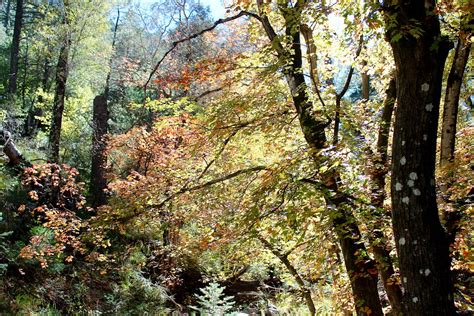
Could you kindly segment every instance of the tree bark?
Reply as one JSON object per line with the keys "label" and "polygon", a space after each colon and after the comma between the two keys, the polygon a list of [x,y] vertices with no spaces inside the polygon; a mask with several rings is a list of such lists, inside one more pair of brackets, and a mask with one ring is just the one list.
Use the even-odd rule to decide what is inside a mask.
{"label": "tree bark", "polygon": [[[106,169],[107,162],[106,143],[106,139],[105,138],[108,131],[108,122],[109,118],[108,101],[110,85],[111,71],[110,69],[106,79],[106,83],[103,94],[96,97],[93,103],[93,128],[91,172],[91,177],[90,188],[93,208],[107,203],[107,196],[104,190],[107,188]],[[113,34],[112,49],[114,49],[120,16],[120,10],[118,10]],[[112,56],[109,62],[110,67],[112,65]]]}
{"label": "tree bark", "polygon": [[[37,102],[33,103],[31,107],[28,112],[28,114],[25,120],[24,136],[31,136],[36,135],[38,129],[42,127],[41,121],[36,118],[43,115],[43,110],[35,106],[36,103],[41,103],[44,101],[42,96],[39,94]],[[48,92],[48,85],[50,74],[49,58],[45,57],[43,64],[42,87],[43,91]]]}
{"label": "tree bark", "polygon": [[50,129],[49,150],[49,160],[55,163],[59,163],[59,155],[62,119],[64,108],[67,81],[68,77],[68,64],[71,41],[68,28],[69,23],[68,12],[69,2],[65,0],[64,3],[64,15],[62,25],[63,25],[65,34],[61,48],[56,69],[56,78],[55,80],[56,84],[53,108],[53,115]]}
{"label": "tree bark", "polygon": [[[397,73],[397,108],[395,114],[391,170],[392,224],[396,243],[402,279],[405,290],[402,307],[404,315],[453,315],[455,311],[453,299],[453,286],[450,276],[450,264],[447,237],[439,219],[436,197],[435,176],[436,143],[442,80],[445,61],[450,47],[448,42],[441,37],[438,17],[434,11],[435,1],[387,1],[384,8],[386,16],[387,33],[394,55]],[[415,37],[405,30],[421,28],[421,34]]]}
{"label": "tree bark", "polygon": [[382,231],[384,215],[383,211],[384,209],[383,205],[385,198],[385,179],[388,169],[388,154],[387,156],[389,135],[392,115],[396,98],[396,82],[393,77],[389,83],[384,104],[381,121],[379,127],[376,153],[372,154],[373,158],[373,164],[370,176],[372,184],[371,197],[371,205],[375,209],[373,223],[371,224],[374,228],[370,233],[369,237],[379,273],[382,280],[394,315],[402,315],[402,291],[394,275],[395,271],[392,259],[390,255],[390,250],[387,246],[387,239]]}
{"label": "tree bark", "polygon": [[[329,190],[331,195],[326,194],[325,197],[328,208],[333,209],[331,217],[332,225],[337,234],[343,254],[347,273],[350,277],[357,315],[383,315],[377,288],[377,270],[373,261],[369,258],[354,216],[350,207],[350,200],[340,192],[338,186],[339,176],[337,172],[327,172],[321,175],[322,181]],[[316,153],[328,147],[325,128],[329,125],[326,120],[315,116],[312,112],[313,106],[307,95],[307,87],[302,70],[302,55],[300,37],[300,25],[301,3],[297,2],[296,6],[279,8],[285,20],[286,34],[291,41],[291,51],[285,50],[265,13],[260,13],[259,19],[280,59],[284,60],[288,66],[285,70],[285,77],[291,92],[294,105],[297,111],[300,124],[303,134],[309,146],[315,153],[315,160],[319,164],[324,158],[316,154]],[[263,5],[263,0],[257,0],[260,10]]]}
{"label": "tree bark", "polygon": [[7,28],[9,24],[10,12],[11,4],[11,0],[8,0],[7,3],[6,9],[5,12],[5,16],[3,26],[4,24],[5,29]]}
{"label": "tree bark", "polygon": [[107,134],[109,114],[107,104],[107,92],[102,95],[96,96],[93,102],[93,131],[92,150],[91,173],[90,192],[91,190],[91,200],[93,207],[95,207],[106,204],[107,200],[105,190],[107,186],[106,173],[106,167],[107,161],[105,136]]}
{"label": "tree bark", "polygon": [[[366,70],[363,70],[361,74],[361,81],[362,99],[365,100],[369,100],[370,94],[370,80],[369,75],[368,75]],[[362,63],[362,66],[365,67],[367,66],[367,61],[364,60]]]}
{"label": "tree bark", "polygon": [[16,0],[16,8],[14,28],[12,43],[10,61],[9,76],[8,89],[8,93],[12,96],[16,94],[17,88],[18,66],[19,52],[21,37],[21,33],[23,22],[23,0]]}
{"label": "tree bark", "polygon": [[309,71],[311,80],[313,87],[314,93],[317,94],[319,93],[319,78],[317,69],[317,48],[314,42],[313,33],[310,27],[305,24],[301,24],[301,33],[304,37],[307,48],[306,50],[307,58],[309,65]]}
{"label": "tree bark", "polygon": [[7,156],[9,160],[8,164],[13,167],[17,167],[23,165],[29,165],[29,163],[25,160],[20,152],[16,147],[14,143],[12,138],[11,133],[5,130],[0,130],[0,144],[3,148],[2,149],[3,153]]}
{"label": "tree bark", "polygon": [[456,48],[453,61],[447,81],[446,93],[443,111],[443,118],[441,136],[440,159],[440,166],[454,161],[455,144],[455,140],[459,101],[464,73],[470,53],[471,47],[471,43],[468,34],[460,34]]}

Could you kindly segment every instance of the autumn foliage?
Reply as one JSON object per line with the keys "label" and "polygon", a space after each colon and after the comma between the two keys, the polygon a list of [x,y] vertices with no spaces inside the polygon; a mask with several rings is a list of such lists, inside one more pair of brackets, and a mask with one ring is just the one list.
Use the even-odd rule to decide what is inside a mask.
{"label": "autumn foliage", "polygon": [[28,203],[20,206],[18,210],[19,214],[34,225],[42,225],[43,230],[35,230],[37,233],[30,237],[29,244],[22,249],[20,256],[25,259],[38,261],[43,268],[47,267],[49,262],[55,261],[59,258],[68,264],[78,257],[83,256],[86,251],[84,243],[81,239],[81,233],[87,229],[89,223],[79,217],[78,213],[90,211],[85,206],[86,199],[83,195],[83,183],[77,182],[78,173],[76,169],[65,165],[45,164],[37,165],[25,169],[22,184],[24,188],[28,190]]}

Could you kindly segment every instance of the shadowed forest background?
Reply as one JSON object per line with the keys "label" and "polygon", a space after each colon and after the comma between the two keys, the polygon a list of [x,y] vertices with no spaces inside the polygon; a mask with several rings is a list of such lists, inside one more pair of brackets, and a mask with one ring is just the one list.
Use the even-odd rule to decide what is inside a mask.
{"label": "shadowed forest background", "polygon": [[4,0],[0,2],[0,172],[0,314],[221,315],[466,315],[474,314],[473,220],[474,191],[473,58],[474,7],[469,0],[438,1],[430,0],[329,1],[231,0],[223,2],[191,0]]}

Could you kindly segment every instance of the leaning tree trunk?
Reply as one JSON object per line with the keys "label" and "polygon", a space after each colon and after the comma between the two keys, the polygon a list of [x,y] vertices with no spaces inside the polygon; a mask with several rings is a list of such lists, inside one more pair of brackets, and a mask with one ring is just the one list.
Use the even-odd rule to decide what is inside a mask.
{"label": "leaning tree trunk", "polygon": [[[441,37],[438,16],[434,13],[435,1],[388,1],[385,6],[387,25],[387,35],[390,40],[395,59],[397,74],[397,107],[395,115],[391,169],[391,190],[393,231],[396,243],[402,280],[405,290],[403,302],[404,315],[453,315],[455,312],[453,300],[453,286],[450,276],[450,264],[447,237],[439,219],[436,197],[435,176],[436,145],[442,80],[445,61],[449,50],[449,43]],[[413,36],[405,30],[419,28],[419,36]]]}
{"label": "leaning tree trunk", "polygon": [[0,146],[2,146],[2,151],[8,159],[8,165],[12,167],[18,168],[20,169],[25,166],[30,166],[29,162],[25,160],[21,153],[17,148],[14,143],[10,132],[5,130],[0,130]]}
{"label": "leaning tree trunk", "polygon": [[68,17],[68,1],[64,0],[64,11],[63,25],[65,33],[58,60],[56,71],[56,80],[55,78],[56,85],[54,98],[52,122],[50,127],[49,152],[49,160],[55,163],[59,163],[59,155],[60,143],[62,120],[64,108],[66,89],[66,85],[68,77],[68,64],[71,41],[68,30],[67,29],[69,24]]}
{"label": "leaning tree trunk", "polygon": [[[328,208],[332,209],[331,219],[332,225],[337,235],[344,258],[346,270],[350,278],[356,309],[357,315],[383,315],[377,288],[377,270],[373,261],[369,258],[354,216],[351,209],[351,202],[346,195],[339,191],[338,184],[339,176],[337,172],[327,172],[321,175],[321,180],[330,192],[332,190],[332,196],[326,195],[325,197]],[[281,10],[285,19],[286,35],[291,41],[291,52],[287,51],[279,41],[278,37],[267,16],[262,13],[259,19],[280,59],[287,60],[288,66],[285,70],[285,76],[290,89],[294,105],[297,111],[301,129],[310,148],[316,153],[328,147],[325,131],[328,122],[312,113],[312,104],[307,95],[307,87],[302,69],[302,55],[299,29],[300,17],[302,9],[300,1],[294,8],[286,7]],[[315,154],[316,163],[320,163],[324,158]],[[263,0],[257,0],[261,10],[263,5]]]}
{"label": "leaning tree trunk", "polygon": [[271,243],[261,236],[258,236],[258,238],[266,248],[274,254],[287,269],[294,279],[298,286],[301,292],[302,296],[305,301],[311,316],[316,315],[316,308],[312,297],[310,288],[307,287],[304,280],[300,275],[295,267],[290,261],[288,257],[290,253],[283,253],[273,247]]}
{"label": "leaning tree trunk", "polygon": [[470,53],[471,47],[471,43],[468,34],[460,34],[453,61],[447,81],[446,93],[443,111],[443,118],[441,136],[440,159],[440,164],[444,165],[454,160],[456,127],[457,123],[458,109],[462,83],[463,79],[463,75],[465,70]]}
{"label": "leaning tree trunk", "polygon": [[21,33],[23,22],[23,0],[17,0],[16,4],[16,8],[14,28],[12,43],[10,61],[9,77],[8,88],[8,93],[12,96],[16,94],[17,88],[18,66],[19,52],[21,37]]}

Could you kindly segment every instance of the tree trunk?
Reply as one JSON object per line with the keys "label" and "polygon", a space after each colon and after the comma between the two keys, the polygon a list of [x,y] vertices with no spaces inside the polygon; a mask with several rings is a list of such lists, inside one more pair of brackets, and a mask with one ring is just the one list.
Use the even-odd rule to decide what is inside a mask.
{"label": "tree trunk", "polygon": [[[368,75],[366,70],[363,70],[361,74],[361,81],[362,99],[365,100],[369,100],[370,94],[370,80],[369,75]],[[362,63],[362,66],[365,67],[367,66],[367,61],[364,60]]]}
{"label": "tree trunk", "polygon": [[309,65],[309,71],[311,80],[315,94],[319,94],[319,78],[317,70],[317,48],[314,42],[313,33],[310,27],[305,24],[301,24],[301,33],[304,37],[307,48],[306,52]]}
{"label": "tree trunk", "polygon": [[106,175],[106,164],[107,162],[105,137],[107,133],[109,114],[107,104],[107,92],[102,95],[96,96],[93,103],[93,131],[92,150],[91,173],[91,179],[90,188],[93,208],[107,203],[105,190],[107,186]]}
{"label": "tree trunk", "polygon": [[5,16],[3,26],[4,24],[5,29],[7,28],[9,24],[10,12],[11,4],[11,0],[8,0],[7,3],[5,12]]}
{"label": "tree trunk", "polygon": [[[106,146],[106,140],[105,138],[108,131],[108,123],[109,117],[108,102],[111,71],[110,69],[107,75],[104,93],[94,99],[93,108],[93,128],[91,172],[91,177],[90,188],[92,201],[92,205],[95,207],[106,204],[107,198],[105,191],[107,187],[106,172],[107,159]],[[118,8],[116,21],[114,29],[112,44],[112,49],[114,49],[120,16],[120,11]],[[112,56],[109,62],[110,67],[112,65]]]}
{"label": "tree trunk", "polygon": [[[31,136],[36,135],[38,129],[42,127],[41,121],[36,118],[43,115],[43,111],[41,108],[37,108],[34,102],[29,110],[25,121],[24,136]],[[46,93],[48,90],[48,85],[50,73],[49,59],[45,57],[43,65],[42,88]],[[43,103],[43,99],[42,95],[39,95],[36,103]]]}
{"label": "tree trunk", "polygon": [[381,122],[379,127],[376,153],[372,154],[373,158],[373,164],[370,176],[372,182],[371,199],[371,204],[375,209],[373,223],[370,225],[374,228],[370,233],[369,237],[372,248],[378,269],[394,315],[402,315],[402,292],[401,288],[396,281],[394,268],[392,259],[390,255],[390,249],[387,248],[387,239],[381,229],[383,227],[384,209],[383,205],[385,197],[385,178],[387,174],[387,158],[388,142],[392,116],[396,95],[396,82],[393,77],[389,83],[384,104]]}
{"label": "tree trunk", "polygon": [[[441,37],[438,17],[434,11],[435,1],[408,1],[403,3],[396,1],[385,4],[387,32],[393,50],[397,72],[397,106],[395,118],[391,167],[392,171],[391,181],[392,221],[402,279],[405,290],[403,301],[403,311],[405,315],[453,315],[455,312],[453,300],[453,286],[450,276],[450,264],[447,237],[439,220],[435,186],[435,177],[436,143],[442,80],[445,61],[449,50],[449,43]],[[422,31],[421,35],[414,37],[405,30],[414,28],[414,25]]]}
{"label": "tree trunk", "polygon": [[460,34],[453,61],[447,81],[446,92],[443,113],[443,117],[441,137],[440,158],[440,164],[444,165],[454,160],[456,127],[458,112],[459,101],[464,73],[470,53],[471,47],[471,43],[467,34]]}
{"label": "tree trunk", "polygon": [[8,89],[8,93],[12,96],[16,94],[17,86],[18,66],[19,52],[21,37],[21,33],[23,21],[23,0],[17,0],[16,4],[16,8],[14,28],[12,43],[10,61],[9,76]]}
{"label": "tree trunk", "polygon": [[[325,198],[328,208],[333,210],[331,217],[332,224],[337,234],[343,254],[347,273],[350,277],[357,315],[383,315],[377,288],[377,270],[373,261],[369,258],[354,216],[350,208],[351,202],[346,195],[340,193],[337,185],[339,177],[337,172],[327,172],[320,175],[323,183],[331,192],[332,196],[326,194]],[[299,1],[295,7],[285,7],[280,10],[285,20],[286,32],[287,37],[291,39],[291,51],[285,50],[271,24],[267,16],[261,13],[260,20],[280,59],[288,60],[288,66],[285,70],[285,77],[291,92],[294,105],[297,111],[301,128],[308,145],[315,152],[315,162],[320,163],[324,158],[316,153],[328,147],[325,128],[329,125],[326,120],[316,117],[312,112],[313,106],[307,95],[307,87],[302,70],[302,55],[299,28],[301,9]],[[264,5],[262,0],[257,1],[260,8]]]}
{"label": "tree trunk", "polygon": [[66,90],[66,86],[68,75],[68,67],[69,51],[71,43],[68,27],[69,22],[68,19],[68,1],[64,1],[64,11],[63,25],[65,33],[58,60],[56,71],[56,80],[55,78],[56,85],[54,98],[52,123],[50,129],[49,160],[55,163],[59,163],[59,155],[62,119],[64,108]]}
{"label": "tree trunk", "polygon": [[29,166],[30,164],[25,160],[20,152],[16,147],[11,136],[11,133],[5,130],[0,130],[0,146],[2,146],[2,152],[8,157],[9,161],[9,166],[16,167],[24,165]]}

